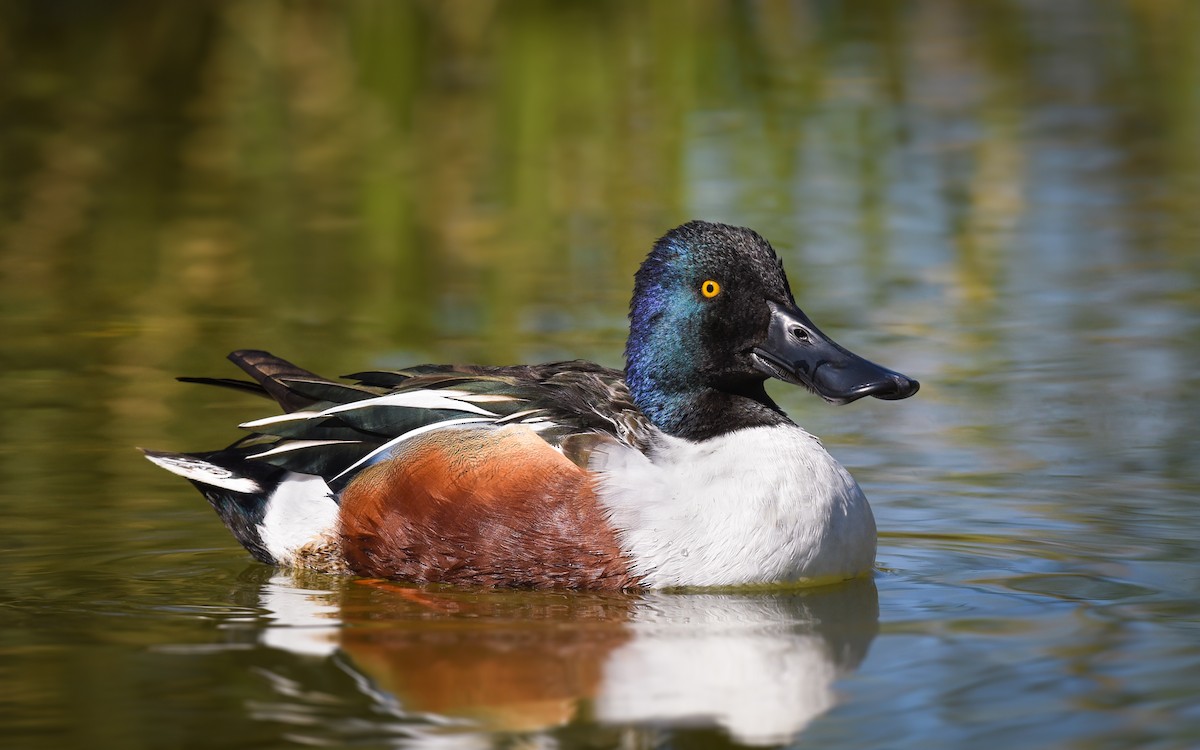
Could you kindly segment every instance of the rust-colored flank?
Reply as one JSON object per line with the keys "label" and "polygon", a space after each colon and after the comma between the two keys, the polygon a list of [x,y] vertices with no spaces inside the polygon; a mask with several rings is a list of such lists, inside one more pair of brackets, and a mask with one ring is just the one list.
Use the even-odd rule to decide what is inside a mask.
{"label": "rust-colored flank", "polygon": [[349,566],[356,574],[424,583],[430,582],[546,588],[578,587],[622,590],[638,583],[596,496],[591,476],[556,451],[527,427],[512,426],[496,429],[440,430],[415,438],[399,448],[394,457],[362,472],[343,492],[341,500],[341,544]]}

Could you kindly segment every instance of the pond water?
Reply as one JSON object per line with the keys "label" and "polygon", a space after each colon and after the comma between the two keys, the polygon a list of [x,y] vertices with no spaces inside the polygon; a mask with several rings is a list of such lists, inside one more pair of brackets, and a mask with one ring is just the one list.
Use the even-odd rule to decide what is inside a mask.
{"label": "pond water", "polygon": [[[1200,7],[1190,0],[552,3],[29,2],[0,5],[0,515],[0,733],[6,747],[646,747],[1179,748],[1200,746]],[[237,437],[236,423],[265,414],[259,401],[174,382],[174,375],[233,375],[222,355],[238,347],[266,348],[326,375],[426,361],[528,362],[580,356],[619,367],[632,273],[657,235],[694,216],[752,226],[776,244],[804,309],[843,345],[922,381],[914,400],[833,407],[777,382],[771,392],[853,472],[872,501],[881,535],[872,579],[814,590],[608,595],[433,589],[277,571],[250,561],[191,487],[144,462],[133,448],[214,449]]]}

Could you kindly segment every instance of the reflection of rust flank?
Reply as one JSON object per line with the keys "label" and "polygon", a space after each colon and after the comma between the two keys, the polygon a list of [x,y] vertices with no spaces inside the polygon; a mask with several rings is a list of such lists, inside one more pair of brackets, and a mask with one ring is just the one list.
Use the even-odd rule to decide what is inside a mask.
{"label": "reflection of rust flank", "polygon": [[498,430],[442,430],[413,440],[395,457],[363,472],[343,493],[341,501],[341,536],[346,558],[353,572],[362,575],[411,581],[543,588],[558,587],[621,589],[637,583],[594,491],[590,477],[526,428],[510,427]]}
{"label": "reflection of rust flank", "polygon": [[348,590],[342,604],[346,627],[340,630],[340,646],[351,662],[380,688],[398,698],[409,710],[480,719],[492,730],[527,730],[562,724],[573,719],[580,701],[595,697],[611,652],[631,638],[627,624],[634,596],[534,593],[409,591],[407,596],[384,585],[370,584],[370,594]]}

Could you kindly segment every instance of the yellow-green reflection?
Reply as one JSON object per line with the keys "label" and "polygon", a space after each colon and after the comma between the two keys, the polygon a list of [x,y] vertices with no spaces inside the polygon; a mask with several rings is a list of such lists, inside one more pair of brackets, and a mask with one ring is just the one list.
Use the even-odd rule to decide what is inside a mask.
{"label": "yellow-green reflection", "polygon": [[[924,390],[911,402],[830,409],[787,387],[772,387],[790,413],[824,439],[863,483],[879,517],[882,635],[839,709],[805,729],[813,744],[879,746],[910,736],[929,746],[1129,746],[1200,739],[1187,696],[1199,658],[1194,647],[1196,445],[1200,328],[1200,4],[1187,0],[828,2],[487,2],[196,2],[20,0],[0,4],[0,509],[5,515],[1,678],[12,697],[0,725],[30,746],[279,743],[289,734],[270,719],[278,690],[297,689],[312,703],[316,741],[391,745],[402,732],[374,725],[365,741],[351,724],[376,715],[336,666],[263,656],[254,644],[264,627],[257,582],[240,580],[245,559],[198,497],[140,460],[132,445],[184,450],[221,446],[263,405],[174,383],[174,374],[229,375],[220,356],[235,347],[266,347],[324,374],[425,360],[511,362],[581,356],[619,365],[631,274],[652,240],[675,223],[696,216],[753,225],[781,249],[801,304],[839,342],[921,379]],[[600,732],[584,712],[553,738],[565,746],[687,738],[683,721]],[[229,645],[231,656],[190,650]]]}

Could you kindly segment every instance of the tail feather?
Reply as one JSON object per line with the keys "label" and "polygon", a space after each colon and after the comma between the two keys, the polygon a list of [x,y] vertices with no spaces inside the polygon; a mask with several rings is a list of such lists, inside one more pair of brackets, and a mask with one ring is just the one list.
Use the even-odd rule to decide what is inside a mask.
{"label": "tail feather", "polygon": [[279,378],[279,383],[286,388],[294,396],[307,399],[312,403],[328,402],[335,403],[347,403],[376,397],[382,394],[378,389],[374,390],[364,387],[341,383],[322,378],[304,378],[288,376]]}
{"label": "tail feather", "polygon": [[262,537],[262,528],[270,498],[288,471],[259,462],[245,460],[246,449],[231,449],[206,453],[172,453],[142,449],[146,458],[163,469],[187,479],[201,492],[233,535],[256,559],[269,565],[278,562],[268,550]]}
{"label": "tail feather", "polygon": [[318,400],[296,390],[286,381],[292,379],[306,381],[329,382],[324,378],[262,350],[237,350],[228,355],[228,359],[253,378],[262,389],[273,398],[286,412],[293,412],[313,405]]}
{"label": "tail feather", "polygon": [[194,383],[217,386],[250,393],[267,398],[271,398],[270,394],[260,385],[256,382],[229,378],[191,377],[184,376],[175,378],[178,382]]}
{"label": "tail feather", "polygon": [[324,399],[319,395],[330,389],[347,389],[355,387],[330,381],[262,350],[238,350],[229,354],[227,358],[252,377],[253,381],[230,378],[192,377],[177,377],[178,381],[223,387],[273,399],[288,413],[310,407]]}

